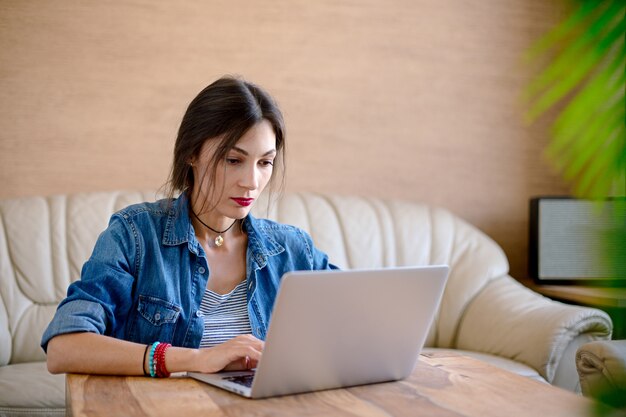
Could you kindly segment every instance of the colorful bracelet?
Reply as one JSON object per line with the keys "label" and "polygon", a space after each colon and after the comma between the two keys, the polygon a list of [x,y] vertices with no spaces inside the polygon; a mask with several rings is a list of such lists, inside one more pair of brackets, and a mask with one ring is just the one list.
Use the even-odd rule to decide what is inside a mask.
{"label": "colorful bracelet", "polygon": [[156,378],[156,372],[155,353],[156,349],[160,343],[161,342],[154,342],[151,346],[149,360],[149,366],[150,376],[154,378],[155,376]]}
{"label": "colorful bracelet", "polygon": [[165,354],[167,350],[172,344],[166,343],[160,343],[157,347],[155,354],[155,367],[156,375],[160,378],[166,378],[170,376],[170,372],[167,370],[165,360]]}
{"label": "colorful bracelet", "polygon": [[151,377],[165,378],[170,376],[170,372],[168,371],[165,362],[165,354],[168,348],[172,345],[168,343],[162,343],[157,341],[150,346],[149,367]]}
{"label": "colorful bracelet", "polygon": [[145,364],[148,351],[150,349],[151,345],[146,345],[144,352],[142,363],[142,369],[145,377],[151,375],[146,371],[146,367]]}

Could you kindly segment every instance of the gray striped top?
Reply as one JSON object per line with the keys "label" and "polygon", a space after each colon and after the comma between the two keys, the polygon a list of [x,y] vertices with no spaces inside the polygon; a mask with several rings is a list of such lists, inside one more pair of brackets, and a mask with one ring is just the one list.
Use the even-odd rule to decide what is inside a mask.
{"label": "gray striped top", "polygon": [[246,281],[244,280],[229,293],[225,294],[218,294],[208,289],[205,290],[199,309],[204,314],[204,327],[203,334],[200,345],[201,348],[212,347],[227,341],[239,335],[251,333],[251,329],[247,307],[246,290]]}

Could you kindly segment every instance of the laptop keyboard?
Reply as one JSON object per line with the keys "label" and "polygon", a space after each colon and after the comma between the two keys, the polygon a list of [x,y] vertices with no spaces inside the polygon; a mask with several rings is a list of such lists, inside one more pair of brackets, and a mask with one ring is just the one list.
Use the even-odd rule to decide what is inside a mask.
{"label": "laptop keyboard", "polygon": [[242,376],[237,376],[225,377],[222,379],[241,385],[248,387],[251,387],[253,381],[254,375],[244,375]]}

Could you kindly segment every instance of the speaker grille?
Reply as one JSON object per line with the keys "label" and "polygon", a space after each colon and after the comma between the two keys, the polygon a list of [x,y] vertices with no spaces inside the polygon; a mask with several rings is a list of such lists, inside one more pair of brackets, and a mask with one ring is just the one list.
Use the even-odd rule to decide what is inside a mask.
{"label": "speaker grille", "polygon": [[535,261],[537,265],[531,265],[531,271],[536,271],[536,278],[549,280],[560,279],[564,280],[579,279],[602,279],[626,277],[626,232],[626,205],[621,199],[602,202],[571,199],[536,199],[535,220],[531,214],[531,226],[536,228],[531,234],[531,240],[536,238],[536,242],[531,242],[531,248],[535,248],[536,254],[530,258]]}

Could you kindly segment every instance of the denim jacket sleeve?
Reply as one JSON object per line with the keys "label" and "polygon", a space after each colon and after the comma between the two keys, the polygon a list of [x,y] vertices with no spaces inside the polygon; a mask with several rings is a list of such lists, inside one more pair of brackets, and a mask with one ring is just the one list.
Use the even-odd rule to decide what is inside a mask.
{"label": "denim jacket sleeve", "polygon": [[137,233],[132,228],[132,224],[123,220],[122,214],[116,214],[111,219],[108,227],[98,238],[91,257],[82,268],[81,279],[72,283],[68,289],[67,297],[61,302],[54,317],[42,337],[41,346],[45,350],[50,339],[61,334],[81,332],[90,332],[120,337],[123,332],[124,321],[133,302],[131,297],[135,280],[136,260],[141,256],[137,252],[139,247],[136,242]]}

